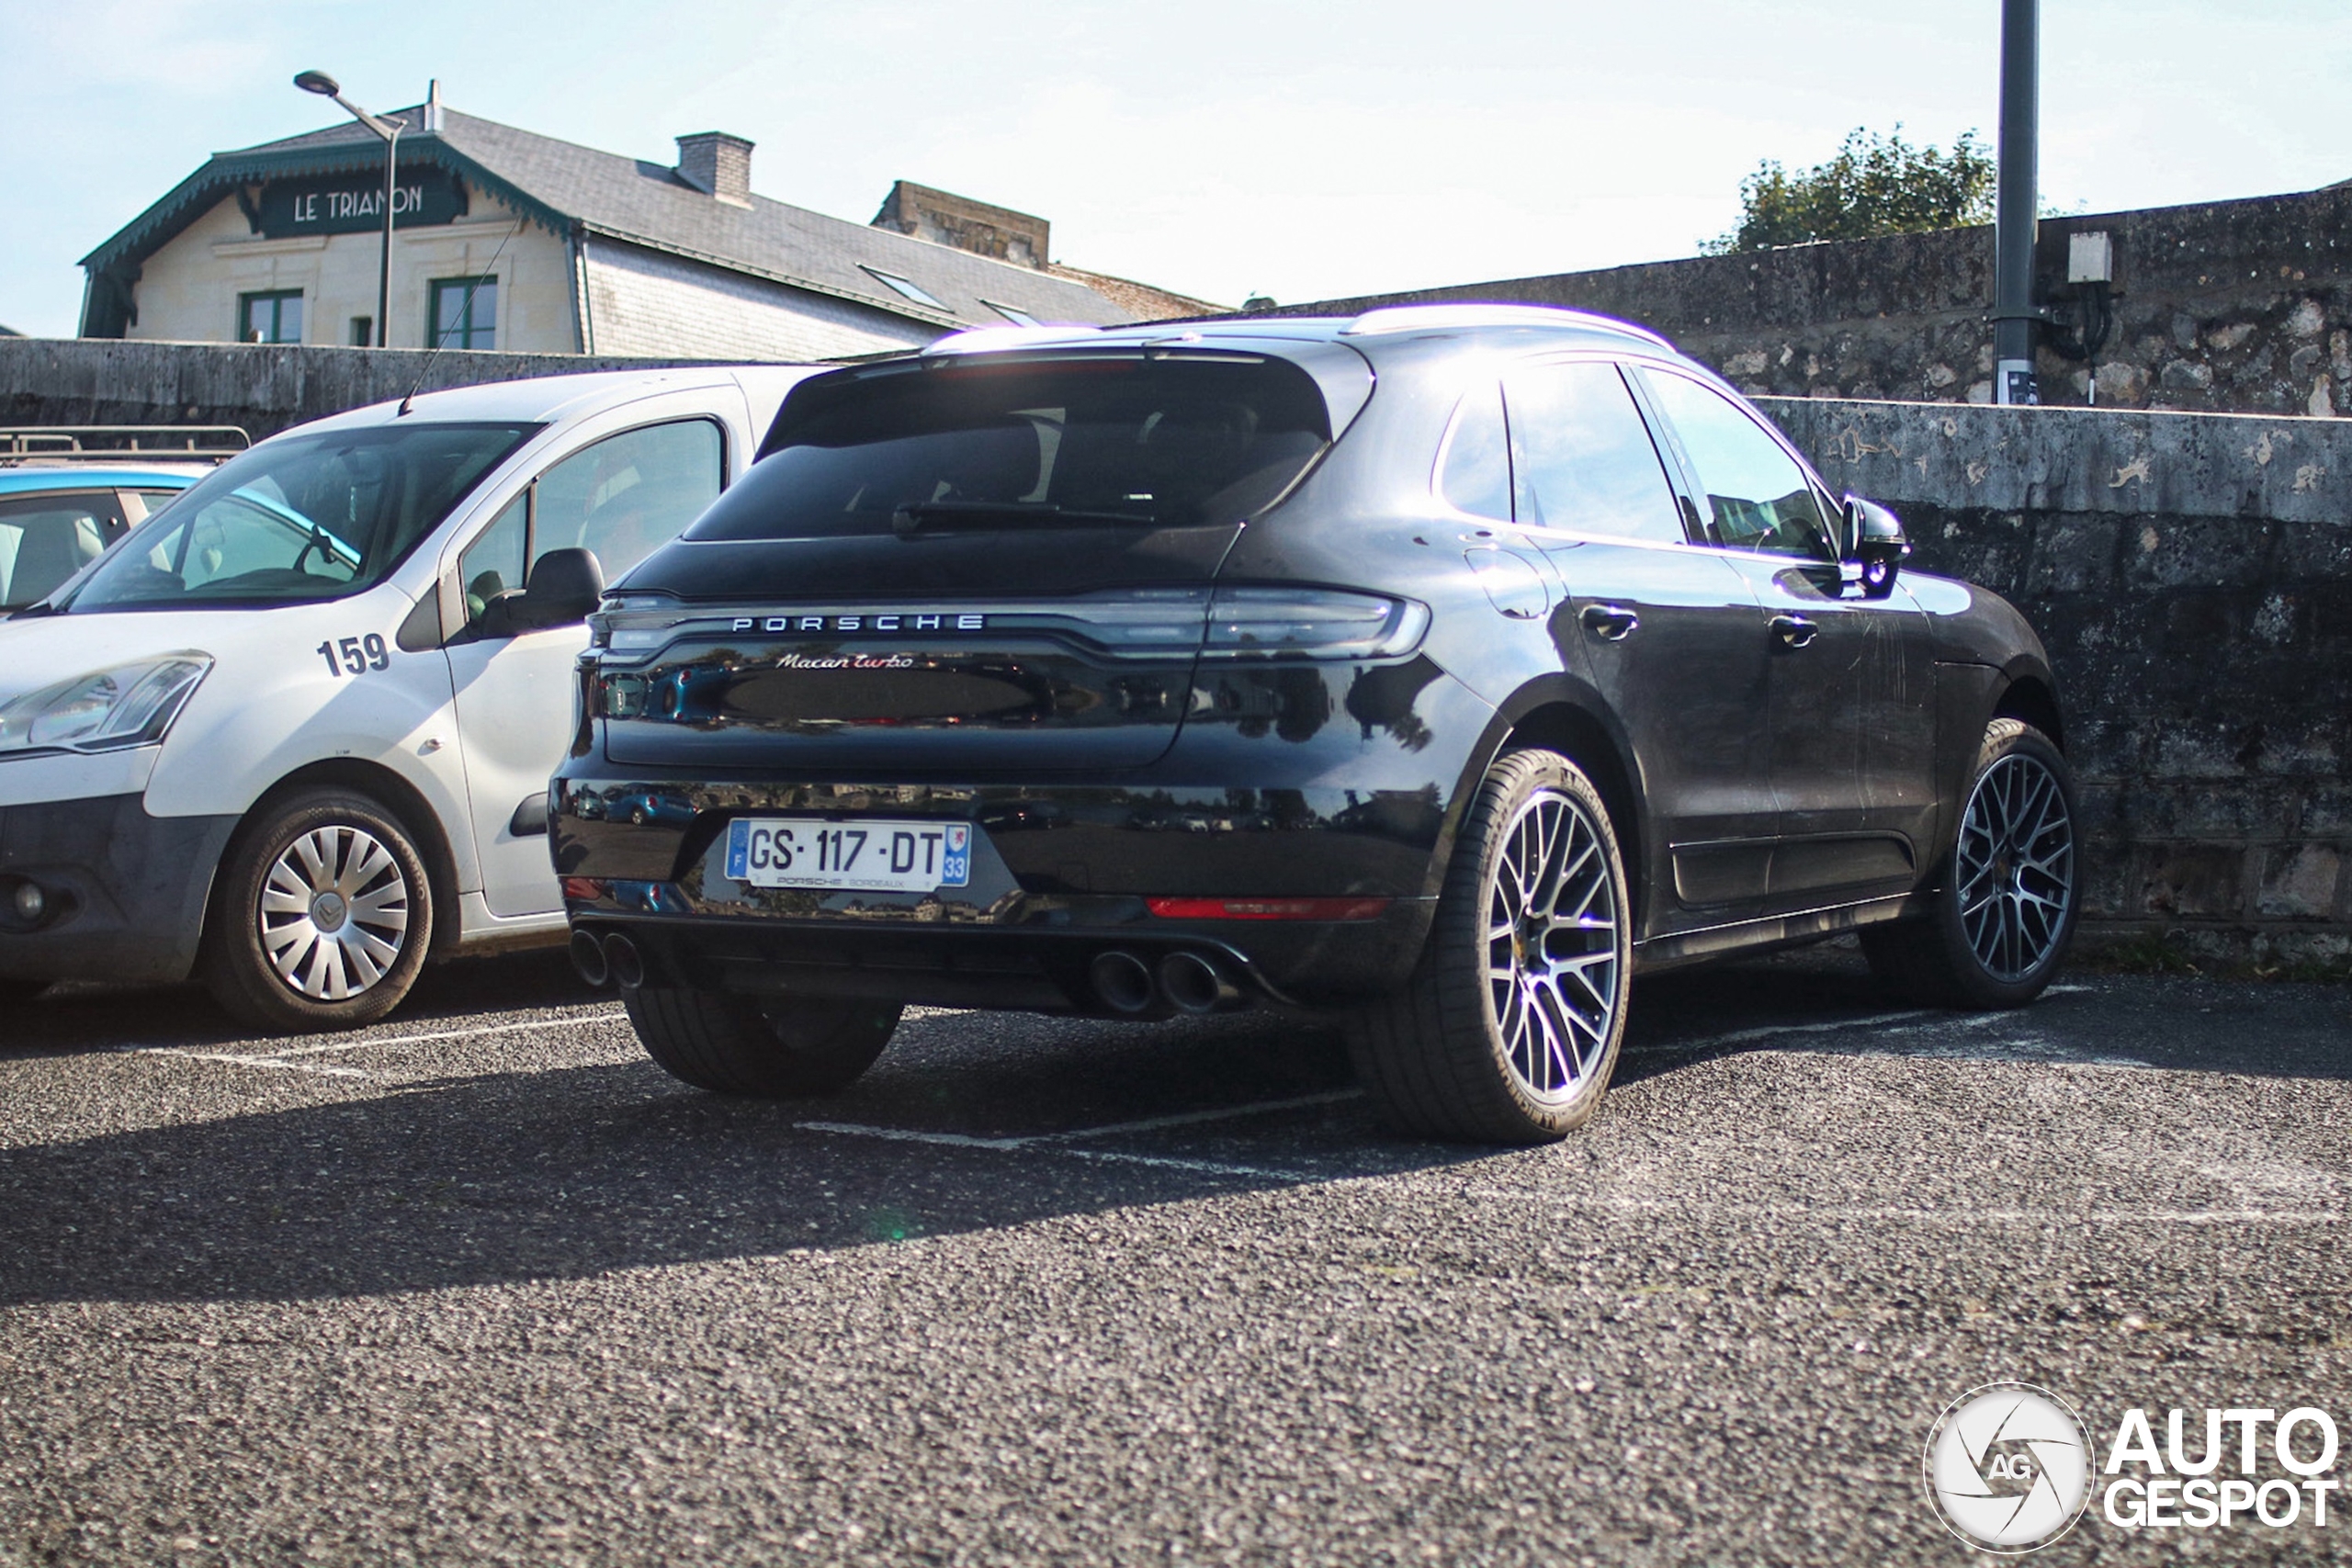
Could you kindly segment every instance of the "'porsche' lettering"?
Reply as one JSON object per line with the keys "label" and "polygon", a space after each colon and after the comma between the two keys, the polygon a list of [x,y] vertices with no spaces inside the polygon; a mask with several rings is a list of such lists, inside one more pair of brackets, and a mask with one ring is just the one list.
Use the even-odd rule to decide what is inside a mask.
{"label": "'porsche' lettering", "polygon": [[731,617],[729,629],[737,633],[756,630],[770,633],[939,632],[943,630],[975,631],[986,629],[989,618],[984,614],[906,613],[860,614],[814,614]]}

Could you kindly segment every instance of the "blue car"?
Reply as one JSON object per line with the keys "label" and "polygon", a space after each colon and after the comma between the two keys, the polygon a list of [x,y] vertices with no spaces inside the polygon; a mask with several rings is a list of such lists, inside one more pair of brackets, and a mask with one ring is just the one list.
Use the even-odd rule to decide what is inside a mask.
{"label": "blue car", "polygon": [[207,471],[198,467],[79,464],[0,470],[0,618],[40,601]]}

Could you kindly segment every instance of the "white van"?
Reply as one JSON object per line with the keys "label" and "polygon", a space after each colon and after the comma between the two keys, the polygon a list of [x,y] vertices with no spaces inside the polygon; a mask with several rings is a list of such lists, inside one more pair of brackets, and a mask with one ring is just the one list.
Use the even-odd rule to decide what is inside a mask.
{"label": "white van", "polygon": [[17,1004],[60,978],[155,983],[199,976],[228,1010],[259,1028],[311,1030],[367,1023],[399,1003],[428,954],[562,938],[565,918],[547,846],[546,783],[571,739],[573,665],[602,585],[675,535],[749,465],[785,392],[815,367],[734,367],[567,376],[437,392],[347,412],[284,432],[225,464],[40,604],[0,624],[0,1003]]}

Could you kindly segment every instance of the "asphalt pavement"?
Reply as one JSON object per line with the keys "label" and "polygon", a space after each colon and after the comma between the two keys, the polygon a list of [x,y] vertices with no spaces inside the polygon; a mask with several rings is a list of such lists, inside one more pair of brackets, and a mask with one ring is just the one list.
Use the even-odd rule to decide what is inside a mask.
{"label": "asphalt pavement", "polygon": [[[2080,974],[2015,1014],[1928,1012],[1881,994],[1848,948],[1643,982],[1616,1087],[1589,1128],[1558,1146],[1504,1153],[1398,1140],[1375,1124],[1332,1035],[1257,1014],[1150,1026],[924,1010],[851,1092],[815,1103],[730,1103],[673,1083],[643,1057],[618,1008],[543,953],[442,965],[395,1019],[355,1036],[250,1039],[194,990],[66,990],[0,1017],[0,1562],[1960,1563],[1973,1557],[1928,1508],[1920,1452],[1938,1411],[1976,1384],[2018,1378],[2053,1390],[2108,1434],[2126,1407],[2324,1407],[2351,1427],[2352,988]],[[2132,1532],[2094,1509],[2037,1563],[2352,1560],[2352,1523]]]}

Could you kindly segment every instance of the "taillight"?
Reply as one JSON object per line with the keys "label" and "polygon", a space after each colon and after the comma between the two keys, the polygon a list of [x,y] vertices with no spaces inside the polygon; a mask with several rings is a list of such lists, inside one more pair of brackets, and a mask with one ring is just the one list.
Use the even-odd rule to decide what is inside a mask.
{"label": "taillight", "polygon": [[1392,902],[1391,898],[1350,896],[1272,898],[1148,897],[1146,902],[1151,915],[1161,919],[1194,919],[1351,921],[1374,919],[1385,913]]}
{"label": "taillight", "polygon": [[1396,657],[1412,651],[1428,630],[1430,611],[1415,602],[1347,591],[1279,587],[1219,587],[1211,603],[1204,657],[1220,659],[1362,660]]}

